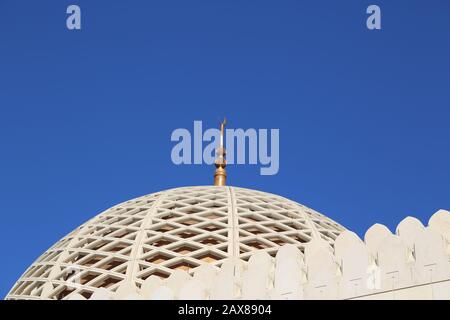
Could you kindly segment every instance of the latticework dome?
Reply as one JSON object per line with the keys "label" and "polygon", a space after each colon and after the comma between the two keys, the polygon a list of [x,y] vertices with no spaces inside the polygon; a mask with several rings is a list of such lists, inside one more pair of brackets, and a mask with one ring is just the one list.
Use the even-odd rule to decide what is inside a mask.
{"label": "latticework dome", "polygon": [[205,264],[219,266],[228,258],[247,261],[256,250],[265,251],[273,257],[283,245],[290,244],[304,252],[305,244],[314,239],[324,240],[333,246],[334,241],[344,228],[327,217],[305,206],[276,195],[247,189],[232,187],[203,186],[177,188],[140,197],[117,205],[96,216],[59,241],[35,261],[16,283],[8,295],[7,299],[61,299],[76,295],[88,298],[99,288],[107,288],[109,292],[115,292],[123,280],[131,282],[138,288],[152,275],[165,279],[178,270],[184,270],[191,274],[195,268]]}

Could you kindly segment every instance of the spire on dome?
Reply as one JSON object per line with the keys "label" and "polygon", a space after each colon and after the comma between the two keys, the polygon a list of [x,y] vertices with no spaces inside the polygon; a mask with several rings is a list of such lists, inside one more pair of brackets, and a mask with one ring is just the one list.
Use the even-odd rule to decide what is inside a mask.
{"label": "spire on dome", "polygon": [[215,161],[216,171],[215,169],[214,180],[214,185],[217,186],[225,186],[226,184],[226,169],[225,171],[226,164],[226,160],[225,158],[226,152],[223,141],[224,141],[224,128],[227,122],[225,117],[224,119],[220,125],[220,139],[219,146],[216,150],[216,153],[217,157]]}

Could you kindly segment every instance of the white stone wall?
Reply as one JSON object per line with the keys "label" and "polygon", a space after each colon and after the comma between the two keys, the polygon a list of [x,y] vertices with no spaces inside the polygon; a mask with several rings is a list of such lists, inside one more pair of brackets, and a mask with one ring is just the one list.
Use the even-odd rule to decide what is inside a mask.
{"label": "white stone wall", "polygon": [[[296,246],[288,244],[281,247],[274,258],[264,251],[255,251],[247,262],[237,259],[229,258],[224,261],[220,268],[206,264],[196,268],[192,274],[177,269],[169,278],[163,280],[153,275],[146,279],[140,288],[131,282],[123,281],[114,293],[105,289],[97,289],[90,299],[450,299],[450,212],[441,209],[431,217],[426,227],[417,219],[410,217],[405,218],[397,227],[394,235],[384,225],[374,224],[366,233],[363,241],[353,232],[345,231],[338,236],[332,248],[328,242],[315,238],[307,244],[303,253]],[[66,297],[70,299],[85,299],[80,295],[75,293]]]}

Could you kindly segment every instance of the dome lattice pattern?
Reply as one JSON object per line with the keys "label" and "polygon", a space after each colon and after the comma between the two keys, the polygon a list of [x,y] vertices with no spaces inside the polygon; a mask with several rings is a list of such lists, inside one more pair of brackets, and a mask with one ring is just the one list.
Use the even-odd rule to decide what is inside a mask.
{"label": "dome lattice pattern", "polygon": [[233,187],[206,186],[177,188],[140,197],[112,207],[82,225],[51,247],[28,268],[9,293],[7,299],[62,299],[74,294],[79,294],[87,298],[98,288],[106,288],[114,292],[122,280],[133,281],[138,288],[151,275],[167,278],[176,270],[184,270],[192,273],[193,269],[203,264],[221,265],[226,258],[236,258],[247,261],[256,250],[265,251],[273,257],[282,245],[291,244],[304,252],[305,246],[311,239],[323,239],[331,245],[344,228],[318,212],[282,197],[258,191]]}

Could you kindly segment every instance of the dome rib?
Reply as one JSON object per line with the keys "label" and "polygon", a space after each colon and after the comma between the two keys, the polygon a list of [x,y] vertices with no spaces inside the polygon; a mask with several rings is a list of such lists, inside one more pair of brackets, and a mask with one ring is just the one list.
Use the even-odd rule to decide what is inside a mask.
{"label": "dome rib", "polygon": [[137,263],[138,259],[137,258],[142,251],[142,245],[147,227],[151,226],[152,219],[154,215],[155,211],[157,207],[167,195],[167,192],[162,192],[158,197],[153,203],[148,213],[145,217],[142,222],[141,227],[136,239],[136,244],[133,248],[133,250],[131,254],[131,258],[126,274],[127,279],[133,280],[133,275],[137,273],[136,271]]}
{"label": "dome rib", "polygon": [[[229,238],[228,236],[229,241],[228,252],[231,252],[231,256],[234,258],[239,258],[239,239],[238,222],[236,204],[236,200],[233,188],[228,186],[227,189],[229,196],[229,220],[228,225],[232,227],[230,227]],[[231,238],[230,236],[231,233]]]}

